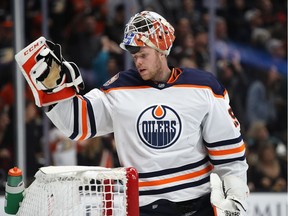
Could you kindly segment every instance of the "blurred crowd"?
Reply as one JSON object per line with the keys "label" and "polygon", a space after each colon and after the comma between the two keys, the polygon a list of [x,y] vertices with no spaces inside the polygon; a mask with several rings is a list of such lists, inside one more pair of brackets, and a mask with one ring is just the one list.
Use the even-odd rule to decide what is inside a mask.
{"label": "blurred crowd", "polygon": [[[192,67],[215,73],[219,80],[228,90],[233,111],[240,123],[247,150],[247,159],[250,167],[248,173],[248,183],[251,191],[264,192],[287,192],[287,0],[218,0],[215,21],[215,41],[213,45],[216,58],[215,68],[210,65],[209,23],[210,19],[208,6],[209,0],[171,0],[167,1],[153,0],[47,0],[48,10],[48,39],[62,46],[63,55],[66,60],[75,62],[80,68],[86,87],[83,93],[100,86],[112,76],[127,67],[127,56],[119,47],[127,19],[127,12],[133,14],[142,10],[152,10],[162,15],[176,28],[176,39],[169,57],[170,64],[176,67]],[[49,137],[45,139],[43,131],[44,111],[35,106],[33,96],[26,86],[25,95],[26,155],[27,177],[31,182],[37,169],[45,164],[44,146],[49,145],[51,165],[91,165],[109,167],[116,167],[120,166],[114,144],[113,134],[79,142],[71,141],[64,136],[49,122]],[[14,44],[13,1],[4,0],[0,1],[0,189],[3,193],[8,169],[15,166],[16,157],[15,106],[15,77]],[[25,46],[42,35],[42,23],[41,0],[26,0],[25,4]]]}

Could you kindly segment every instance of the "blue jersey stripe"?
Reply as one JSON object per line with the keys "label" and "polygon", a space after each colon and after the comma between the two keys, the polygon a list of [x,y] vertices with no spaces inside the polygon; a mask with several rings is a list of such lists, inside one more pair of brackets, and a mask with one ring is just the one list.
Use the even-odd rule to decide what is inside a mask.
{"label": "blue jersey stripe", "polygon": [[74,123],[73,132],[71,136],[68,137],[73,140],[74,139],[76,138],[79,133],[79,105],[78,98],[76,97],[73,98],[74,115]]}
{"label": "blue jersey stripe", "polygon": [[242,137],[241,135],[237,138],[227,140],[221,141],[210,143],[209,143],[204,140],[203,141],[205,145],[206,146],[210,148],[224,146],[230,145],[238,143],[242,141]]}
{"label": "blue jersey stripe", "polygon": [[240,161],[244,161],[246,159],[245,154],[243,156],[235,158],[227,159],[214,160],[210,159],[210,161],[213,165],[217,165],[226,164],[231,162]]}
{"label": "blue jersey stripe", "polygon": [[174,186],[164,188],[160,189],[149,190],[145,191],[139,191],[139,195],[141,196],[148,195],[154,195],[167,193],[175,191],[182,190],[187,188],[196,187],[204,184],[210,181],[210,176],[208,176],[198,181],[191,182]]}
{"label": "blue jersey stripe", "polygon": [[151,172],[143,173],[138,173],[140,179],[141,178],[149,178],[161,176],[166,175],[172,174],[174,173],[183,171],[188,170],[199,167],[200,166],[208,162],[210,158],[206,157],[205,158],[197,162],[189,164],[179,167],[166,169],[164,170]]}
{"label": "blue jersey stripe", "polygon": [[91,133],[92,134],[88,137],[90,138],[94,137],[96,135],[97,131],[96,127],[94,114],[93,109],[91,103],[87,98],[83,96],[84,99],[87,103],[87,109],[89,118]]}

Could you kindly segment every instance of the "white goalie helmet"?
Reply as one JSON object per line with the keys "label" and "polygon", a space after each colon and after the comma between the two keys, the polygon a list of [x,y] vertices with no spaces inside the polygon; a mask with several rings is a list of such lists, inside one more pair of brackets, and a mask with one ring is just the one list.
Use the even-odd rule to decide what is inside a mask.
{"label": "white goalie helmet", "polygon": [[148,11],[143,11],[132,16],[129,21],[126,25],[124,32],[124,37],[123,41],[120,45],[121,49],[127,50],[133,53],[133,48],[146,46],[153,48],[158,51],[168,56],[170,52],[172,46],[175,39],[174,32],[175,31],[172,25],[164,18],[158,14],[154,12]]}

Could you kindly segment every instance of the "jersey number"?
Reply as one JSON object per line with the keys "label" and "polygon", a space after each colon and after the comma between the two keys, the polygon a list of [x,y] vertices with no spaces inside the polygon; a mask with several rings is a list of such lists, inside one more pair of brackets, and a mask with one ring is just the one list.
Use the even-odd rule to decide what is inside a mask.
{"label": "jersey number", "polygon": [[231,106],[228,110],[228,112],[233,121],[233,122],[236,128],[237,127],[240,125],[240,124],[236,117],[235,116],[233,112]]}

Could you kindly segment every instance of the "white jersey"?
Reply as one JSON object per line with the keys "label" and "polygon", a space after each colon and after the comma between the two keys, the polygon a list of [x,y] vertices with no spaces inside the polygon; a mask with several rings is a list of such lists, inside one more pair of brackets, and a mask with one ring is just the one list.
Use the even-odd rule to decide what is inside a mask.
{"label": "white jersey", "polygon": [[230,107],[227,93],[211,73],[193,69],[184,69],[174,68],[171,76],[167,83],[158,83],[142,80],[136,70],[122,71],[106,83],[101,89],[95,89],[84,95],[58,103],[47,115],[58,128],[73,140],[80,140],[113,132],[115,139],[118,155],[121,165],[127,167],[133,166],[139,171],[139,184],[140,206],[146,205],[158,199],[166,199],[177,202],[198,198],[210,192],[209,174],[214,171],[220,176],[231,174],[241,177],[246,182],[247,165],[245,157],[245,148],[240,131],[240,126]]}

